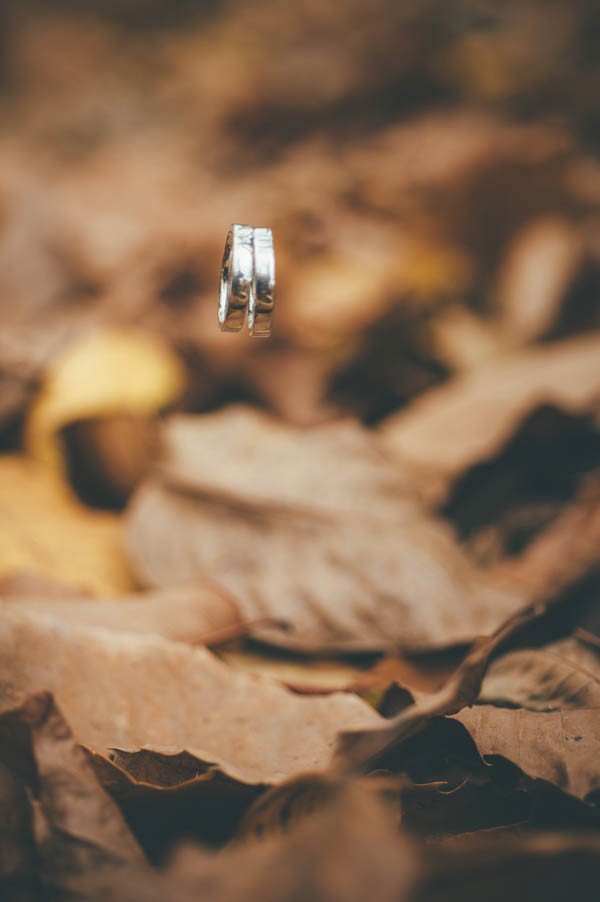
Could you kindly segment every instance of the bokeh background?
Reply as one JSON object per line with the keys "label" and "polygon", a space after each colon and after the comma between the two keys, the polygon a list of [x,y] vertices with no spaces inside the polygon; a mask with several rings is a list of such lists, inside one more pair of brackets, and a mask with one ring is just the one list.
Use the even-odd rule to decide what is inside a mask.
{"label": "bokeh background", "polygon": [[[102,2],[7,0],[2,5],[0,92],[0,442],[6,451],[23,445],[23,424],[44,373],[64,348],[103,328],[125,327],[154,337],[173,350],[185,367],[187,388],[170,405],[199,413],[233,401],[249,401],[301,426],[349,413],[372,425],[454,375],[478,369],[515,350],[579,334],[600,327],[600,203],[599,18],[596,0],[451,0],[396,0],[197,2],[190,0],[106,0]],[[226,229],[232,221],[270,225],[276,234],[278,295],[274,337],[265,343],[218,333],[215,312],[220,259]],[[120,504],[144,469],[148,437],[137,432],[127,453],[129,471],[82,490],[94,504]]]}
{"label": "bokeh background", "polygon": [[[5,715],[11,692],[52,691],[63,714],[25,792],[21,770],[11,776],[24,802],[27,854],[13,865],[2,833],[0,875],[37,874],[39,860],[54,878],[95,882],[98,857],[84,857],[97,815],[101,848],[121,853],[124,824],[81,790],[67,728],[94,757],[101,801],[108,790],[151,859],[159,862],[182,837],[222,844],[236,834],[241,816],[264,789],[313,767],[329,781],[331,750],[347,719],[331,720],[319,756],[310,749],[315,724],[270,702],[280,683],[304,694],[347,690],[331,699],[302,699],[305,711],[338,704],[408,715],[384,767],[401,779],[403,825],[420,836],[472,834],[473,898],[505,896],[510,874],[528,892],[536,879],[539,899],[563,898],[575,877],[591,886],[573,833],[547,848],[557,869],[570,860],[560,879],[519,828],[576,829],[598,826],[598,696],[600,657],[600,2],[587,0],[0,0],[0,688],[0,774],[30,758],[31,709]],[[331,887],[332,859],[351,893],[373,882],[381,857],[360,807],[343,814],[333,814],[300,854],[295,845],[254,881],[252,867],[222,858],[226,898],[288,898],[312,876]],[[273,228],[277,258],[277,302],[271,339],[219,333],[217,299],[223,243],[232,221]],[[431,844],[427,867],[435,891],[418,898],[472,898],[448,889],[441,847]],[[54,830],[33,847],[28,819],[40,796]],[[493,870],[481,871],[480,833],[505,826],[518,832],[491,834]],[[297,800],[283,793],[272,814],[287,825]],[[482,665],[506,639],[515,655],[498,655],[481,688]],[[532,873],[504,867],[521,853],[535,856]],[[267,675],[267,683],[245,682],[235,670]],[[528,603],[531,622],[505,619]],[[389,844],[388,862],[403,869],[404,856]],[[172,885],[160,898],[189,898]],[[248,748],[260,767],[243,771]],[[148,871],[149,897],[163,890]],[[497,635],[467,654],[475,638]]]}

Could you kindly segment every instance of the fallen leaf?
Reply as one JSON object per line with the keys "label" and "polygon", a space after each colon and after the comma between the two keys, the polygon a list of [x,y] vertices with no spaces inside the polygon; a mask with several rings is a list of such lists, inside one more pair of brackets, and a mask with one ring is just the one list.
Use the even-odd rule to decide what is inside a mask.
{"label": "fallen leaf", "polygon": [[495,358],[500,358],[507,349],[506,337],[492,324],[460,305],[452,305],[436,316],[432,323],[433,341],[437,354],[451,372],[475,370],[488,365]]}
{"label": "fallen leaf", "polygon": [[473,902],[481,898],[482,887],[490,888],[491,898],[500,901],[509,885],[512,899],[529,900],[532,885],[543,890],[544,898],[559,902],[568,891],[583,899],[593,898],[588,891],[597,883],[599,842],[593,834],[572,835],[561,833],[535,834],[513,828],[472,833],[421,844],[405,832],[400,832],[391,809],[366,784],[341,784],[331,787],[328,803],[282,832],[269,834],[263,839],[234,844],[217,854],[189,845],[179,848],[165,869],[158,872],[136,865],[118,870],[97,868],[86,884],[92,898],[129,902],[142,898],[154,902],[173,897],[186,902],[201,898],[213,902],[235,902],[257,898],[271,902],[283,902],[295,897],[323,902],[358,902],[368,896],[398,902],[452,899]]}
{"label": "fallen leaf", "polygon": [[283,684],[294,691],[306,694],[327,694],[338,691],[358,690],[363,684],[369,685],[371,671],[339,661],[322,661],[302,660],[270,654],[262,654],[242,648],[221,651],[218,656],[234,669],[244,673],[264,675]]}
{"label": "fallen leaf", "polygon": [[246,784],[224,774],[216,765],[205,763],[188,753],[161,755],[150,750],[128,753],[112,750],[110,758],[98,753],[89,753],[96,774],[101,784],[118,804],[133,832],[149,858],[155,862],[163,862],[177,844],[192,839],[211,847],[223,845],[235,835],[239,823],[250,805],[266,790],[261,784]]}
{"label": "fallen leaf", "polygon": [[581,230],[566,220],[556,217],[546,217],[527,224],[519,230],[513,238],[499,272],[496,303],[500,313],[502,326],[510,335],[513,344],[539,339],[550,331],[556,321],[569,284],[574,279],[577,268],[581,261],[583,246]]}
{"label": "fallen leaf", "polygon": [[511,651],[493,661],[484,679],[478,701],[498,705],[512,705],[534,711],[564,710],[570,708],[598,708],[600,717],[600,650],[586,645],[573,638],[567,638],[547,645],[541,648],[528,648]]}
{"label": "fallen leaf", "polygon": [[2,523],[2,542],[0,548],[0,577],[5,578],[23,571],[28,571],[63,582],[81,591],[88,590],[98,594],[117,594],[133,590],[134,580],[122,546],[122,523],[115,515],[86,509],[74,498],[62,479],[44,465],[19,456],[5,456],[0,459],[0,511]]}
{"label": "fallen leaf", "polygon": [[0,622],[1,678],[3,698],[43,689],[52,692],[79,741],[94,751],[108,755],[113,748],[130,754],[117,756],[118,767],[135,770],[136,752],[142,759],[149,751],[171,759],[173,768],[177,769],[177,756],[186,753],[195,760],[196,773],[210,765],[238,783],[270,785],[302,771],[328,768],[338,729],[377,723],[381,719],[367,704],[347,694],[308,698],[291,693],[271,680],[234,671],[203,648],[195,649],[157,637],[132,635],[98,628],[73,626],[41,615],[20,613],[14,603],[5,604]]}
{"label": "fallen leaf", "polygon": [[573,417],[551,406],[538,408],[519,425],[517,430],[497,455],[470,468],[454,483],[440,513],[452,523],[474,557],[484,566],[524,559],[529,545],[553,527],[557,518],[573,504],[577,504],[587,482],[600,473],[600,431],[592,416]]}
{"label": "fallen leaf", "polygon": [[83,338],[63,350],[48,366],[40,392],[28,415],[25,438],[27,452],[34,458],[52,466],[61,473],[63,465],[59,434],[62,428],[76,421],[126,412],[141,414],[154,414],[176,398],[183,390],[184,380],[182,367],[177,357],[157,342],[128,331],[100,331]]}
{"label": "fallen leaf", "polygon": [[35,830],[36,856],[41,867],[40,876],[44,882],[67,889],[74,880],[74,887],[78,889],[81,873],[106,865],[119,866],[126,862],[143,862],[143,855],[127,826],[117,806],[101,787],[84,751],[79,747],[65,721],[48,693],[32,694],[11,706],[3,696],[0,717],[0,756],[5,767],[16,774],[26,784],[39,811]]}
{"label": "fallen leaf", "polygon": [[244,672],[259,673],[277,680],[297,692],[305,694],[326,694],[337,691],[350,691],[358,694],[381,712],[379,704],[382,695],[393,685],[399,686],[415,695],[438,688],[454,670],[464,655],[464,651],[452,650],[448,653],[439,653],[411,658],[398,656],[384,657],[372,664],[369,659],[362,658],[358,661],[301,657],[273,648],[253,650],[243,647],[219,650],[219,656],[231,666]]}
{"label": "fallen leaf", "polygon": [[495,570],[501,576],[517,583],[528,598],[534,601],[544,601],[558,597],[572,587],[597,573],[600,556],[600,472],[596,472],[585,480],[574,499],[567,505],[559,516],[529,544],[522,555],[501,561]]}
{"label": "fallen leaf", "polygon": [[400,793],[402,825],[413,833],[431,840],[441,836],[451,837],[466,832],[498,830],[528,824],[535,801],[534,795],[525,791],[522,787],[503,786],[477,775],[467,777],[457,787],[441,782],[414,784],[407,783]]}
{"label": "fallen leaf", "polygon": [[[144,899],[157,900],[170,897],[175,893],[177,899],[235,900],[259,899],[272,902],[294,898],[310,899],[316,902],[358,902],[371,894],[383,902],[407,902],[420,872],[420,856],[408,837],[399,833],[392,814],[374,793],[356,785],[342,783],[332,788],[330,802],[309,818],[303,819],[286,833],[267,836],[264,840],[234,845],[217,855],[192,847],[182,848],[164,873],[153,876],[133,869],[107,878],[110,898],[118,902],[139,898],[141,889]],[[102,873],[96,876],[101,898]]]}
{"label": "fallen leaf", "polygon": [[345,410],[367,423],[377,422],[391,410],[404,405],[413,397],[448,377],[448,369],[435,344],[435,322],[437,318],[432,312],[394,306],[388,313],[362,332],[353,345],[342,345],[343,358],[331,360],[329,378],[328,397]]}
{"label": "fallen leaf", "polygon": [[470,467],[495,455],[524,418],[540,405],[551,405],[573,414],[590,413],[600,395],[600,337],[594,333],[587,336],[513,354],[476,371],[457,377],[440,387],[433,389],[406,408],[386,420],[379,431],[389,453],[404,467],[409,467],[428,503],[436,505],[444,502],[454,481]]}
{"label": "fallen leaf", "polygon": [[0,580],[0,596],[3,600],[27,597],[42,599],[69,599],[90,598],[89,594],[75,588],[59,580],[34,571],[25,569],[14,572]]}
{"label": "fallen leaf", "polygon": [[[237,831],[237,838],[245,839],[249,837],[261,839],[270,834],[288,832],[309,815],[338,801],[347,788],[344,783],[331,774],[311,772],[294,777],[260,795],[247,811]],[[372,784],[363,778],[362,782],[356,781],[353,785],[363,791],[372,789]]]}
{"label": "fallen leaf", "polygon": [[[355,778],[353,784],[387,801],[396,812],[402,827],[415,835],[431,837],[442,834],[451,834],[527,822],[532,804],[531,796],[522,789],[515,790],[496,786],[489,779],[468,777],[455,788],[442,781],[426,783],[414,783],[403,775],[376,774]],[[268,790],[256,799],[246,813],[237,831],[237,837],[255,836],[261,838],[270,833],[288,831],[302,819],[327,806],[340,794],[340,783],[330,775],[313,773],[294,778]]]}
{"label": "fallen leaf", "polygon": [[563,791],[582,799],[593,801],[600,787],[600,708],[572,708],[544,713],[522,709],[497,708],[489,705],[479,705],[454,715],[467,730],[484,759],[500,756],[512,762],[531,778],[545,780],[557,786]]}
{"label": "fallen leaf", "polygon": [[457,647],[446,651],[417,656],[405,657],[394,656],[380,659],[370,672],[376,687],[386,687],[395,683],[407,688],[413,693],[432,692],[438,689],[449,679],[461,662],[465,655],[465,648]]}
{"label": "fallen leaf", "polygon": [[422,694],[414,703],[402,707],[400,713],[378,724],[354,731],[343,731],[339,736],[334,763],[341,769],[354,769],[363,767],[391,748],[397,746],[426,727],[434,717],[460,712],[465,706],[472,705],[478,697],[483,679],[490,663],[491,657],[509,638],[513,637],[525,626],[534,622],[544,614],[547,606],[539,604],[525,608],[507,620],[492,634],[479,640],[473,647],[453,674],[442,687],[435,692]]}
{"label": "fallen leaf", "polygon": [[122,508],[135,487],[148,473],[157,453],[156,442],[157,424],[155,418],[148,414],[135,414],[127,411],[108,416],[80,419],[68,424],[61,432],[68,479],[80,498],[89,504],[100,507]]}
{"label": "fallen leaf", "polygon": [[202,417],[174,417],[165,430],[168,457],[161,472],[135,495],[128,513],[127,546],[137,576],[147,585],[166,586],[211,576],[231,593],[247,621],[267,617],[285,620],[290,629],[260,628],[255,635],[272,643],[302,650],[376,650],[387,647],[436,648],[467,641],[493,628],[523,602],[509,584],[497,583],[477,570],[457,546],[450,531],[440,522],[423,513],[406,488],[401,472],[384,460],[370,434],[354,423],[337,423],[302,432],[241,407]]}
{"label": "fallen leaf", "polygon": [[276,347],[257,352],[245,377],[256,394],[269,409],[286,421],[297,426],[310,426],[331,418],[337,413],[337,409],[333,404],[325,402],[325,386],[335,363],[329,356],[308,350]]}
{"label": "fallen leaf", "polygon": [[[533,624],[546,613],[552,605],[560,606],[560,601],[568,602],[569,596],[560,594],[580,570],[583,560],[585,573],[591,561],[597,562],[597,556],[592,558],[593,551],[597,546],[597,498],[594,489],[591,500],[591,509],[583,504],[581,509],[563,515],[569,522],[575,515],[580,530],[564,529],[564,524],[558,523],[549,537],[537,540],[534,557],[541,559],[541,566],[534,568],[529,592],[535,603],[512,617],[492,635],[479,641],[445,685],[437,692],[420,696],[412,705],[403,705],[399,714],[387,720],[386,724],[357,731],[344,731],[340,736],[335,760],[341,768],[362,767],[380,757],[383,752],[397,746],[429,724],[433,717],[445,714],[456,714],[459,721],[471,715],[462,709],[476,701],[491,658],[508,638],[515,637],[524,626]],[[555,730],[555,721],[532,721],[533,775],[543,774],[560,788],[582,798],[595,788],[596,775],[593,762],[597,740],[598,709],[578,708],[568,714],[575,719],[578,711],[583,711],[582,718],[587,721],[587,737],[585,753],[572,758],[572,773],[560,779],[561,750],[559,741],[554,737],[553,761],[546,771],[541,771],[536,758],[543,753],[543,730]],[[488,739],[491,743],[496,732],[492,725],[489,737],[483,732],[482,743]],[[581,526],[586,523],[589,527],[578,544]],[[495,716],[496,709],[488,706],[490,723]],[[558,546],[561,552],[556,560],[552,553]],[[558,722],[568,712],[558,711]],[[574,543],[573,555],[564,554]],[[523,717],[532,712],[521,711]]]}
{"label": "fallen leaf", "polygon": [[425,875],[415,895],[416,902],[478,902],[484,893],[489,902],[501,902],[508,897],[515,902],[527,902],[531,897],[532,887],[537,897],[552,902],[561,902],[565,897],[591,901],[600,875],[599,859],[600,843],[594,834],[575,835],[564,832],[532,833],[528,831],[501,831],[491,830],[431,842],[426,849]]}
{"label": "fallen leaf", "polygon": [[[16,897],[19,886],[22,890],[33,883],[32,874],[35,868],[35,844],[33,830],[33,815],[31,803],[27,793],[26,785],[20,776],[0,762],[0,804],[4,813],[0,823],[0,890],[10,894],[13,890]],[[27,897],[23,890],[23,898]]]}
{"label": "fallen leaf", "polygon": [[23,593],[5,592],[0,584],[0,601],[11,604],[19,612],[45,615],[67,624],[95,627],[140,634],[155,634],[165,638],[192,644],[205,644],[231,631],[243,632],[244,626],[231,599],[221,590],[208,584],[199,584],[121,597],[91,598],[85,596],[61,597],[58,593],[48,596],[38,595],[34,592]]}

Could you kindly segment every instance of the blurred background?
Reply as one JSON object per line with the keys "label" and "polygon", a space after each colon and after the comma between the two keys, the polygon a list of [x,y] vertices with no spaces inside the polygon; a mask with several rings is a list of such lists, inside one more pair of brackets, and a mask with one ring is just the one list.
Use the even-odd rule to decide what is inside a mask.
{"label": "blurred background", "polygon": [[[160,363],[141,362],[138,377],[132,349],[117,388],[97,389],[113,365],[104,361],[80,383],[87,388],[51,421],[66,443],[73,483],[87,503],[119,508],[145,472],[155,446],[146,414],[151,407],[206,412],[232,401],[248,401],[300,426],[349,414],[372,426],[454,376],[475,371],[511,354],[600,328],[600,107],[600,18],[597,0],[331,0],[218,2],[142,0],[4,0],[0,10],[0,445],[5,452],[23,448],[42,454],[32,411],[50,369],[63,353],[110,328],[160,345]],[[278,296],[273,338],[266,343],[218,333],[216,301],[222,244],[232,221],[273,227],[277,250]]]}

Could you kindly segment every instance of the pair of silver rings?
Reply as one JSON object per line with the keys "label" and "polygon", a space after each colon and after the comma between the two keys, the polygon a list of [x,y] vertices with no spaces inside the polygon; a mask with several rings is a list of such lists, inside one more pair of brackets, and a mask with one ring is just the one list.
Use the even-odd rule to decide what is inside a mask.
{"label": "pair of silver rings", "polygon": [[222,332],[238,332],[242,329],[246,315],[250,336],[267,338],[270,334],[275,292],[275,260],[272,231],[267,228],[255,228],[245,225],[233,224],[228,232],[221,270],[218,316],[219,324]]}

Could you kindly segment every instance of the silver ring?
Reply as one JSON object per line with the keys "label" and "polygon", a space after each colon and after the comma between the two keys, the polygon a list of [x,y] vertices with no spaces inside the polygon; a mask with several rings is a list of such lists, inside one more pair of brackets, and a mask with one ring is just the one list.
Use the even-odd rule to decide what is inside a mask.
{"label": "silver ring", "polygon": [[271,333],[271,320],[274,306],[275,286],[275,260],[272,231],[267,228],[254,228],[245,225],[233,224],[228,233],[222,263],[219,294],[218,321],[223,332],[239,332],[242,328],[247,310],[249,332],[252,337],[268,337]]}
{"label": "silver ring", "polygon": [[250,334],[255,337],[269,337],[271,333],[271,321],[274,304],[275,284],[275,262],[273,238],[271,228],[254,228],[254,274],[248,309],[248,325]]}
{"label": "silver ring", "polygon": [[222,332],[239,332],[242,328],[253,286],[254,266],[254,244],[252,227],[234,223],[228,233],[222,263],[219,298],[218,319]]}

